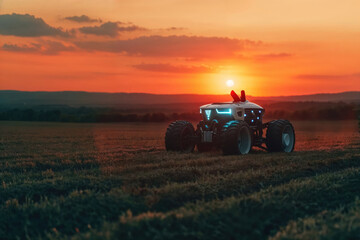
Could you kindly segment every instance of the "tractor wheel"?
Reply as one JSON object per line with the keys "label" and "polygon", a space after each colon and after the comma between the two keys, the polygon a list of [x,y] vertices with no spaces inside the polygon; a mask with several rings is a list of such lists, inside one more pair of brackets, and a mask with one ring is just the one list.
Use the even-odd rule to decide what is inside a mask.
{"label": "tractor wheel", "polygon": [[252,138],[250,128],[248,124],[244,121],[241,120],[237,121],[231,121],[227,123],[223,126],[222,131],[221,137],[223,154],[226,155],[232,155],[247,154],[251,150],[252,144]]}
{"label": "tractor wheel", "polygon": [[213,146],[213,144],[211,143],[201,143],[201,142],[197,144],[197,148],[199,152],[208,152],[212,150]]}
{"label": "tractor wheel", "polygon": [[190,122],[181,120],[180,121],[176,121],[171,123],[168,127],[165,136],[165,142],[166,150],[169,151],[192,152],[194,150],[195,144],[194,140],[195,132],[193,125]]}
{"label": "tractor wheel", "polygon": [[291,123],[287,120],[276,120],[269,122],[266,135],[266,145],[268,149],[268,151],[273,152],[291,152],[294,150],[295,142],[295,132],[293,127]]}

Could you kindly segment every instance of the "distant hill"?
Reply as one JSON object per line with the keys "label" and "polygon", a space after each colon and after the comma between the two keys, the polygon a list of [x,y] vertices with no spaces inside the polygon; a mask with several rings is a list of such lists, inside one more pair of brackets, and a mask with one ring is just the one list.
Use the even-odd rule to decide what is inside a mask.
{"label": "distant hill", "polygon": [[[132,108],[169,107],[173,104],[177,105],[182,104],[189,106],[193,103],[197,105],[206,103],[230,101],[233,99],[228,95],[208,95],[186,94],[166,95],[139,93],[111,93],[89,92],[73,91],[51,92],[32,92],[8,90],[0,90],[0,107],[5,108],[15,107],[24,108],[28,107],[41,106],[53,108],[60,107],[78,107],[82,106],[89,107],[101,107]],[[323,102],[360,102],[360,91],[348,92],[326,94],[319,94],[291,96],[256,97],[248,96],[249,100],[261,103],[278,102],[306,102],[310,101]]]}

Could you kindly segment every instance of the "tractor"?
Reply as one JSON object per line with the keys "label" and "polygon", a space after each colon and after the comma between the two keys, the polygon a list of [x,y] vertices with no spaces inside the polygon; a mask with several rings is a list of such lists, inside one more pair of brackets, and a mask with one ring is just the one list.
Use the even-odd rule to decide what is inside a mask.
{"label": "tractor", "polygon": [[293,125],[287,120],[274,120],[269,122],[263,123],[263,117],[266,110],[258,105],[247,100],[244,92],[242,89],[240,98],[233,90],[230,94],[233,98],[233,102],[223,102],[207,104],[200,107],[200,114],[202,119],[197,125],[196,130],[190,122],[183,120],[178,120],[171,123],[166,130],[165,139],[165,146],[167,151],[188,152],[193,152],[196,147],[199,152],[203,152],[210,151],[214,149],[221,149],[224,155],[233,155],[248,154],[253,147],[258,147],[266,150],[270,152],[293,152],[295,144],[295,133]]}

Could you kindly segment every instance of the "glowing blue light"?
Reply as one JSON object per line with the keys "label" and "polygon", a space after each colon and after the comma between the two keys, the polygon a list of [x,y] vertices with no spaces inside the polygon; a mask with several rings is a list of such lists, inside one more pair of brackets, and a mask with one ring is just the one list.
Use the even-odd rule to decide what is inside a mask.
{"label": "glowing blue light", "polygon": [[251,121],[252,122],[254,122],[253,118]]}
{"label": "glowing blue light", "polygon": [[216,112],[219,114],[227,114],[231,115],[232,112],[231,109],[216,109]]}
{"label": "glowing blue light", "polygon": [[211,111],[211,110],[205,110],[206,116],[208,121],[209,119],[210,121]]}
{"label": "glowing blue light", "polygon": [[202,109],[200,109],[200,115],[202,113]]}
{"label": "glowing blue light", "polygon": [[261,110],[259,110],[259,113],[261,113]]}
{"label": "glowing blue light", "polygon": [[259,119],[259,117],[256,118]]}
{"label": "glowing blue light", "polygon": [[248,114],[244,114],[244,117],[248,116],[246,115]]}
{"label": "glowing blue light", "polygon": [[252,113],[255,113],[253,112],[255,111],[251,110]]}

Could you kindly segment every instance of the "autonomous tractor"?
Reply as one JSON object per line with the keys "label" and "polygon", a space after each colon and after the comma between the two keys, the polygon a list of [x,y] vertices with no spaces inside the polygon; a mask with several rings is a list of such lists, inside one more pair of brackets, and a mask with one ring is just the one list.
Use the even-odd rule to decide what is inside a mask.
{"label": "autonomous tractor", "polygon": [[230,94],[233,98],[232,102],[211,103],[200,107],[200,112],[202,119],[197,125],[196,130],[190,122],[183,120],[178,120],[171,123],[166,130],[165,139],[165,146],[167,151],[188,152],[193,152],[196,147],[199,152],[203,152],[210,151],[214,149],[221,149],[224,155],[233,155],[248,154],[253,147],[258,147],[269,152],[284,152],[289,153],[294,150],[295,142],[295,133],[293,125],[287,120],[275,120],[263,123],[263,117],[266,110],[258,105],[247,100],[244,92],[242,89],[240,98],[233,90]]}

